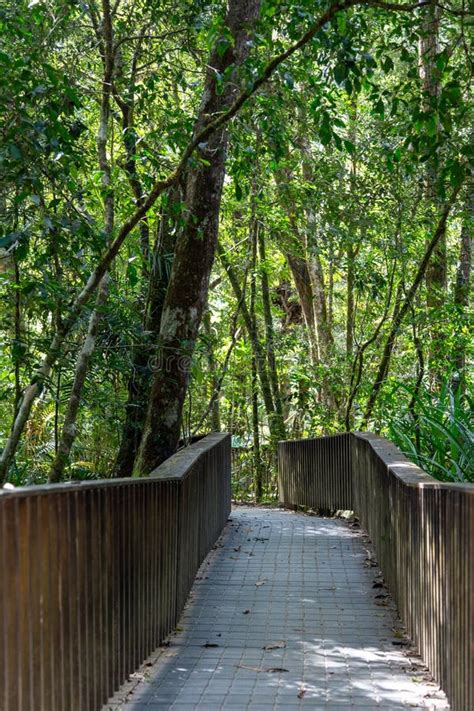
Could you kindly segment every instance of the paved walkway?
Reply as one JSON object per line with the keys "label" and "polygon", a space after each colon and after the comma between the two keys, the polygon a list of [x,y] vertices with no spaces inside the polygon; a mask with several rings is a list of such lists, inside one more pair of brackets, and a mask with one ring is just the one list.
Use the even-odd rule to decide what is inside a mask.
{"label": "paved walkway", "polygon": [[261,710],[296,708],[367,711],[371,709],[448,709],[445,698],[436,688],[420,661],[408,653],[394,606],[380,582],[380,573],[371,557],[365,536],[342,520],[320,518],[276,510],[237,507],[222,537],[202,566],[176,633],[171,637],[169,646],[161,649],[104,708],[125,711],[244,709]]}

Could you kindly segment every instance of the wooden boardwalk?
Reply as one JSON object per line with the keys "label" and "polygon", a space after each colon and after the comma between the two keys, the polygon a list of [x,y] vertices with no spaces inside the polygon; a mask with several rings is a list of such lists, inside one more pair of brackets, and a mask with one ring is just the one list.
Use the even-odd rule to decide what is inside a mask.
{"label": "wooden boardwalk", "polygon": [[236,507],[224,533],[201,567],[180,622],[168,645],[158,650],[103,708],[128,711],[243,709],[264,710],[305,707],[314,710],[349,710],[448,709],[447,701],[416,656],[409,651],[392,601],[381,582],[381,574],[374,561],[365,536],[346,522],[269,509]]}

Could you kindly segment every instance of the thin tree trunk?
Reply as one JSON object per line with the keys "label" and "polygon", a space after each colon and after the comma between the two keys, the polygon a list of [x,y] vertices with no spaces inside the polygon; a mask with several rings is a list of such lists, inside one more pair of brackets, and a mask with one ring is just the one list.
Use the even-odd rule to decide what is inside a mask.
{"label": "thin tree trunk", "polygon": [[71,449],[77,434],[77,417],[82,397],[82,391],[86,378],[91,358],[95,349],[97,335],[102,315],[102,309],[106,301],[108,293],[107,284],[105,283],[99,289],[95,306],[90,318],[86,337],[81,348],[76,364],[72,389],[64,418],[61,435],[56,454],[49,476],[49,482],[54,483],[61,481],[65,467],[68,462]]}
{"label": "thin tree trunk", "polygon": [[[93,353],[95,349],[96,341],[103,310],[108,294],[108,274],[104,274],[99,285],[95,307],[91,314],[88,326],[87,334],[77,359],[72,390],[66,411],[60,440],[50,473],[49,481],[53,483],[61,481],[77,432],[77,418],[82,397],[82,392]],[[107,147],[110,111],[110,103],[113,69],[113,31],[109,0],[102,0],[103,19],[102,23],[103,71],[101,107],[97,140],[98,163],[102,174],[102,185],[105,193],[104,204],[104,230],[106,241],[109,242],[113,234],[114,222],[114,198],[111,182],[111,169],[107,154]]]}
{"label": "thin tree trunk", "polygon": [[[345,423],[346,431],[350,431],[352,423],[352,407],[358,392],[363,373],[364,361],[364,357],[365,353],[370,346],[377,341],[379,335],[383,325],[388,317],[392,298],[394,280],[395,276],[395,265],[394,265],[384,311],[371,336],[363,343],[359,345],[352,364],[349,393],[346,405],[345,416]],[[398,286],[393,313],[393,317],[395,317],[399,308],[399,304],[403,289],[401,281]]]}
{"label": "thin tree trunk", "polygon": [[157,346],[164,301],[169,283],[175,243],[174,221],[173,212],[179,197],[179,190],[173,189],[170,193],[159,224],[159,234],[153,251],[148,296],[144,322],[144,340],[134,348],[132,370],[128,383],[128,393],[121,439],[114,469],[114,477],[131,477],[142,436],[150,393],[154,370],[163,366],[167,358],[161,358],[157,350]]}
{"label": "thin tree trunk", "polygon": [[328,326],[331,333],[333,332],[334,322],[334,305],[333,307],[334,299],[334,245],[332,235],[330,240],[329,257],[329,273],[328,296]]}
{"label": "thin tree trunk", "polygon": [[[241,307],[239,304],[234,315],[232,328],[231,331],[231,342],[228,348],[221,370],[220,376],[216,378],[215,388],[212,393],[210,400],[205,411],[201,417],[195,429],[196,434],[198,434],[200,429],[213,409],[215,400],[219,397],[224,379],[227,372],[233,349],[240,334],[240,328],[237,328],[237,320]],[[230,417],[230,422],[233,420]]]}
{"label": "thin tree trunk", "polygon": [[[259,426],[258,391],[257,366],[255,351],[253,351],[251,362],[251,390],[252,412],[253,454],[253,464],[255,487],[255,494],[257,502],[261,500],[263,489]],[[249,312],[252,325],[252,332],[257,333],[256,302],[256,280],[257,258],[257,237],[258,227],[253,209],[251,229],[252,249],[250,288],[250,295]]]}
{"label": "thin tree trunk", "polygon": [[[186,190],[187,223],[177,241],[173,268],[164,306],[160,332],[160,348],[166,359],[166,366],[154,374],[146,422],[136,469],[138,474],[147,474],[175,451],[178,444],[183,405],[187,389],[188,375],[202,314],[206,303],[209,280],[217,242],[220,204],[225,172],[225,163],[228,135],[226,128],[214,132],[200,148],[203,161],[189,169]],[[211,56],[195,133],[199,133],[215,116],[224,112],[231,106],[235,93],[236,70],[249,54],[249,33],[259,13],[260,0],[230,0],[225,23],[232,40],[223,53],[218,45]],[[221,94],[216,81],[232,66],[233,76]]]}
{"label": "thin tree trunk", "polygon": [[275,344],[273,320],[271,309],[271,305],[270,290],[268,276],[268,266],[266,262],[266,257],[265,240],[263,228],[262,224],[256,223],[255,228],[258,245],[260,261],[260,277],[262,293],[263,309],[265,325],[265,343],[270,381],[276,413],[283,423],[283,408],[281,394],[279,384],[275,352]]}
{"label": "thin tree trunk", "polygon": [[[432,382],[439,382],[442,377],[440,358],[443,350],[444,330],[441,325],[440,310],[446,302],[447,292],[447,254],[446,235],[443,235],[436,246],[426,272],[426,294],[428,314],[430,321],[430,347],[429,368]],[[440,90],[439,72],[436,66],[436,61],[439,48],[439,33],[440,11],[439,7],[435,0],[431,0],[422,10],[422,33],[419,44],[419,67],[422,95],[421,101],[422,109],[426,114],[437,116],[435,106]],[[434,224],[438,201],[436,193],[437,170],[435,158],[431,158],[426,165],[424,181],[424,186],[426,206],[430,223]],[[438,132],[438,123],[436,118],[436,135]]]}
{"label": "thin tree trunk", "polygon": [[[356,319],[354,290],[355,282],[355,270],[356,250],[354,246],[355,233],[350,235],[346,251],[347,266],[346,279],[346,356],[349,361],[352,357],[354,348],[355,318]],[[354,147],[354,151],[351,156],[350,173],[349,182],[352,202],[354,205],[357,198],[357,160],[356,156],[357,136],[357,100],[351,103],[349,108],[350,124],[349,135]]]}
{"label": "thin tree trunk", "polygon": [[[138,63],[142,50],[143,40],[148,28],[145,24],[140,31],[135,50],[132,57],[130,75],[127,79],[126,96],[122,97],[117,89],[115,79],[112,88],[113,96],[122,113],[122,138],[126,154],[125,168],[132,193],[134,197],[136,207],[140,208],[144,203],[145,195],[137,169],[136,161],[137,151],[137,135],[134,124],[136,78]],[[149,222],[146,214],[139,223],[141,249],[144,275],[149,275],[150,245]]]}
{"label": "thin tree trunk", "polygon": [[355,276],[354,271],[355,264],[354,249],[353,244],[349,243],[347,247],[347,262],[346,285],[347,290],[346,303],[346,354],[349,359],[353,356],[354,345],[355,308],[354,291],[354,280]]}
{"label": "thin tree trunk", "polygon": [[[217,367],[212,344],[212,337],[210,313],[208,309],[204,316],[203,322],[206,339],[206,352],[211,383],[211,399],[212,401],[210,413],[210,422],[212,431],[219,432],[221,428],[220,420],[219,393],[219,384],[217,371]],[[216,397],[212,399],[213,393],[217,393]]]}
{"label": "thin tree trunk", "polygon": [[414,389],[408,406],[408,410],[412,417],[415,430],[415,441],[417,450],[420,451],[420,435],[419,416],[416,410],[417,401],[423,380],[425,371],[423,347],[417,329],[415,308],[414,310],[413,304],[410,308],[412,320],[412,332],[413,342],[417,357],[417,376]]}
{"label": "thin tree trunk", "polygon": [[59,426],[60,404],[61,385],[61,381],[62,371],[60,364],[57,370],[56,390],[55,399],[54,424],[54,449],[56,455],[59,447]]}
{"label": "thin tree trunk", "polygon": [[413,304],[413,300],[421,283],[425,277],[427,267],[439,241],[445,236],[447,220],[459,192],[460,184],[453,192],[449,200],[446,204],[440,216],[436,230],[427,248],[417,271],[415,278],[400,307],[394,315],[391,329],[387,338],[376,377],[369,396],[360,429],[365,429],[370,419],[381,388],[388,373],[392,353],[400,328],[407,313]]}
{"label": "thin tree trunk", "polygon": [[[472,250],[474,215],[474,191],[471,187],[466,200],[465,211],[460,238],[459,258],[458,262],[454,292],[454,303],[463,324],[469,307],[470,287],[472,264]],[[457,343],[455,348],[454,361],[456,372],[454,383],[455,390],[459,390],[464,397],[465,391],[466,346],[463,336],[459,334]]]}
{"label": "thin tree trunk", "polygon": [[[307,225],[304,232],[305,238],[305,246],[309,273],[312,286],[314,317],[316,326],[320,360],[327,365],[330,360],[334,345],[332,333],[329,327],[325,281],[321,258],[316,216],[315,211],[311,205],[306,205],[305,212]],[[303,159],[303,176],[308,183],[314,181],[313,165],[314,159],[311,148],[306,136],[301,136],[300,142]]]}
{"label": "thin tree trunk", "polygon": [[20,282],[20,271],[17,259],[14,257],[15,294],[14,321],[14,377],[15,381],[14,402],[13,412],[15,417],[18,410],[19,404],[21,397],[21,358],[19,354],[23,352],[22,333],[22,312]]}
{"label": "thin tree trunk", "polygon": [[315,329],[313,305],[313,296],[308,267],[306,260],[298,256],[285,252],[285,256],[291,271],[298,295],[302,310],[308,338],[309,350],[312,367],[319,364],[317,336]]}
{"label": "thin tree trunk", "polygon": [[258,378],[255,354],[252,352],[251,367],[252,410],[252,421],[253,443],[252,449],[253,467],[255,487],[255,498],[257,503],[262,500],[263,490],[263,471],[261,455],[259,425],[258,398]]}
{"label": "thin tree trunk", "polygon": [[219,257],[226,271],[238,302],[242,304],[241,308],[244,321],[252,346],[253,352],[255,356],[257,370],[259,377],[263,400],[268,419],[269,427],[272,439],[276,441],[285,437],[285,430],[283,420],[279,417],[274,405],[271,387],[267,369],[266,359],[266,355],[261,343],[256,326],[253,322],[250,313],[244,300],[242,291],[238,279],[227,258],[224,251],[219,244],[218,249]]}

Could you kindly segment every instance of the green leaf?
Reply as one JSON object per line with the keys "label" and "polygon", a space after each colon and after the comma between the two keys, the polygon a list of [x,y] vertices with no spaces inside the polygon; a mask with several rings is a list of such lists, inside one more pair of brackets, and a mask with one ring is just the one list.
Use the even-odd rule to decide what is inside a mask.
{"label": "green leaf", "polygon": [[385,109],[384,107],[384,103],[381,97],[377,102],[374,107],[374,112],[378,114],[381,118],[384,118]]}
{"label": "green leaf", "polygon": [[294,80],[292,76],[289,72],[286,72],[284,75],[284,79],[287,86],[291,89],[295,88],[294,87]]}
{"label": "green leaf", "polygon": [[356,151],[356,148],[354,144],[349,140],[345,139],[344,141],[344,145],[346,149],[349,154],[354,155]]}
{"label": "green leaf", "polygon": [[336,83],[340,85],[344,82],[348,75],[348,67],[345,62],[339,62],[334,69],[334,76]]}
{"label": "green leaf", "polygon": [[138,280],[138,273],[135,265],[133,262],[129,261],[127,265],[127,278],[131,287],[133,287],[137,284]]}
{"label": "green leaf", "polygon": [[11,155],[15,160],[20,161],[22,158],[22,154],[20,148],[15,144],[10,144],[9,149]]}

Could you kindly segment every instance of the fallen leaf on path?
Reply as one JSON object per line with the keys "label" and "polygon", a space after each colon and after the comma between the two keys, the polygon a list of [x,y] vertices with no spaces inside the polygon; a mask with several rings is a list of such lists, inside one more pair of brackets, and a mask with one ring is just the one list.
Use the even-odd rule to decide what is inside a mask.
{"label": "fallen leaf on path", "polygon": [[286,642],[284,641],[277,641],[277,642],[267,645],[266,645],[262,648],[266,651],[270,651],[278,649],[281,649],[286,647]]}
{"label": "fallen leaf on path", "polygon": [[289,672],[289,670],[285,668],[279,667],[271,667],[267,668],[257,667],[241,664],[236,665],[237,669],[238,668],[254,671],[258,673],[262,672],[267,673],[278,673]]}
{"label": "fallen leaf on path", "polygon": [[256,587],[259,587],[263,585],[268,581],[265,580],[260,580],[262,581],[257,581],[255,584]]}

